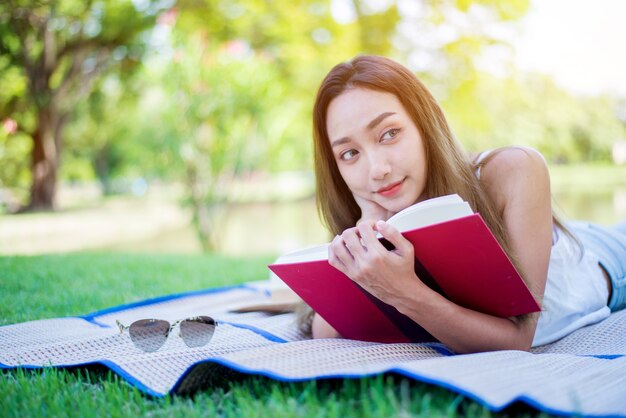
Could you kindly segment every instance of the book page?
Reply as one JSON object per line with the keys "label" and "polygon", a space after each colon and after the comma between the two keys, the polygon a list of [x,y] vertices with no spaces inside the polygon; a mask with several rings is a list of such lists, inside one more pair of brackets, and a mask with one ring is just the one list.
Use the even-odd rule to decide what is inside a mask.
{"label": "book page", "polygon": [[275,264],[283,264],[299,262],[328,259],[328,252],[329,242],[324,244],[316,245],[292,251],[282,255],[273,263]]}
{"label": "book page", "polygon": [[400,216],[396,216],[393,220],[389,219],[388,223],[392,225],[401,232],[407,231],[418,228],[470,215],[473,213],[467,202],[456,202],[456,203],[445,205],[434,205],[425,207],[418,211],[406,213]]}
{"label": "book page", "polygon": [[462,198],[457,194],[453,194],[449,195],[446,195],[418,202],[404,209],[390,217],[387,222],[393,223],[395,219],[399,217],[403,217],[410,213],[414,213],[419,212],[426,209],[431,206],[437,205],[439,206],[463,202]]}
{"label": "book page", "polygon": [[445,221],[471,215],[473,212],[469,204],[461,199],[457,194],[438,197],[417,203],[393,215],[387,222],[402,232]]}
{"label": "book page", "polygon": [[[445,221],[470,215],[473,213],[468,203],[463,201],[459,195],[455,194],[451,194],[430,199],[415,204],[406,208],[389,218],[387,222],[395,227],[402,232]],[[288,252],[282,255],[273,264],[286,264],[327,259],[329,243],[326,243]],[[382,236],[378,234],[379,239]]]}

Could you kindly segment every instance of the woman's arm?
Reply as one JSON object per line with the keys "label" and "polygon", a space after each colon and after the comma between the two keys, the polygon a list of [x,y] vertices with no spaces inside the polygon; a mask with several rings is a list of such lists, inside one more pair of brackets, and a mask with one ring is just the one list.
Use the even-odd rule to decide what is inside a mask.
{"label": "woman's arm", "polygon": [[311,328],[313,338],[340,338],[341,336],[330,324],[319,315],[316,312],[313,317]]}
{"label": "woman's arm", "polygon": [[[504,349],[529,350],[536,326],[537,314],[530,315],[524,320],[513,318],[499,318],[467,309],[453,303],[430,289],[417,278],[413,270],[413,247],[396,229],[383,222],[379,222],[375,225],[363,223],[346,231],[331,244],[329,261],[371,293],[413,319],[439,340],[458,353]],[[512,249],[528,285],[533,295],[542,296],[545,286],[551,245],[552,223],[550,200],[549,176],[544,160],[536,151],[524,149],[509,149],[499,153],[483,168],[481,181],[502,215]],[[375,237],[375,228],[397,248],[393,251],[386,251]]]}

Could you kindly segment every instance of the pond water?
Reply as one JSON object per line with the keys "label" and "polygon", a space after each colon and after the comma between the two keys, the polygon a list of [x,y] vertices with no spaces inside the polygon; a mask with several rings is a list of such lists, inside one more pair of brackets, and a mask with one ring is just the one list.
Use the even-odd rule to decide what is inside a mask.
{"label": "pond water", "polygon": [[[217,221],[220,252],[229,255],[276,255],[295,249],[328,241],[330,237],[321,224],[318,218],[314,200],[307,199],[294,202],[245,204],[234,206],[223,212]],[[580,219],[610,225],[626,218],[626,185],[608,189],[580,190],[561,190],[554,193],[554,204],[556,212],[564,220]],[[183,229],[171,231],[146,241],[127,244],[115,249],[127,251],[157,251],[199,253],[201,249],[193,228],[189,226]]]}
{"label": "pond water", "polygon": [[592,190],[577,191],[569,190],[558,191],[554,193],[554,198],[553,205],[556,212],[566,220],[587,220],[605,225],[612,225],[618,222],[626,220],[626,186],[618,186],[613,188],[603,188]]}

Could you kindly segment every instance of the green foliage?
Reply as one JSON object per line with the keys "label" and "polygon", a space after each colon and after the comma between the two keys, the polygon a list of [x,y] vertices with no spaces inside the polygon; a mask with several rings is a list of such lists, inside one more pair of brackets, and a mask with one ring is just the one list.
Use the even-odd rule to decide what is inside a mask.
{"label": "green foliage", "polygon": [[[105,192],[111,192],[114,179],[139,177],[186,182],[188,201],[207,206],[225,201],[230,178],[255,172],[311,169],[311,108],[318,84],[332,66],[361,52],[393,56],[413,67],[440,100],[460,140],[473,150],[513,144],[531,145],[543,151],[548,159],[555,162],[608,161],[612,141],[624,136],[624,129],[615,116],[614,105],[608,98],[579,99],[565,93],[547,79],[517,75],[510,69],[498,78],[482,71],[477,61],[491,47],[507,48],[506,43],[485,28],[508,25],[528,12],[529,0],[440,0],[421,4],[417,13],[403,13],[397,1],[338,0],[334,1],[306,0],[269,2],[262,0],[178,0],[174,6],[169,1],[35,2],[8,2],[36,16],[52,16],[49,25],[59,51],[67,50],[49,79],[49,87],[61,90],[66,76],[74,69],[73,56],[88,67],[98,56],[94,49],[85,54],[82,48],[98,42],[110,57],[101,74],[89,83],[91,93],[85,101],[73,101],[71,92],[80,88],[80,82],[66,86],[61,108],[71,107],[72,115],[64,137],[61,178],[65,180],[100,180]],[[37,127],[36,107],[27,75],[17,61],[23,44],[8,24],[14,13],[6,5],[0,6],[0,82],[4,87],[0,92],[0,122],[9,117],[17,121],[21,132],[0,135],[0,181],[6,187],[25,189],[31,177],[28,138]],[[41,57],[42,40],[29,33],[31,57]],[[344,5],[345,16],[333,15],[331,5]]]}
{"label": "green foliage", "polygon": [[[22,201],[26,198],[28,186],[31,180],[30,171],[30,160],[26,157],[30,154],[32,147],[32,142],[29,136],[23,133],[7,134],[0,124],[0,192],[5,188],[10,189],[16,194],[15,199]],[[3,205],[2,197],[0,197],[0,207]]]}
{"label": "green foliage", "polygon": [[[215,207],[228,202],[228,192],[235,177],[258,170],[273,171],[306,167],[311,165],[310,112],[315,88],[328,68],[335,63],[336,53],[356,38],[349,35],[359,29],[354,25],[344,28],[332,20],[328,6],[313,1],[287,2],[279,6],[272,2],[257,1],[237,2],[200,2],[204,7],[198,9],[198,3],[181,1],[168,23],[160,29],[168,29],[169,36],[161,46],[166,52],[154,54],[146,63],[145,72],[149,82],[140,102],[141,112],[135,137],[151,157],[135,161],[157,176],[183,180],[187,190],[187,201],[192,207],[201,242],[207,250],[213,248],[213,214]],[[385,16],[377,26],[372,19],[367,29],[376,31],[381,37],[374,43],[380,52],[389,47],[389,35],[395,26],[393,15]],[[346,49],[352,55],[359,51],[359,42]]]}
{"label": "green foliage", "polygon": [[[440,44],[441,48],[433,48],[418,39],[408,42],[410,54],[420,53],[428,55],[432,62],[420,75],[440,101],[459,140],[474,151],[509,145],[529,145],[538,149],[552,162],[610,161],[610,150],[613,143],[626,135],[625,127],[616,116],[616,103],[608,97],[590,98],[575,97],[559,88],[549,79],[540,76],[519,74],[511,67],[512,62],[503,62],[497,77],[481,69],[480,58],[490,48],[498,47],[501,53],[511,52],[506,42],[493,36],[487,28],[497,28],[523,16],[530,6],[527,0],[504,2],[493,0],[463,0],[429,2],[416,23],[424,37]],[[454,22],[462,22],[456,28]]]}
{"label": "green foliage", "polygon": [[538,77],[521,77],[505,79],[480,74],[476,79],[462,86],[441,102],[459,139],[471,149],[477,150],[510,145],[527,145],[537,148],[549,161],[559,163],[575,163],[587,161],[610,161],[612,143],[626,136],[626,128],[615,116],[616,102],[607,97],[587,98],[575,97],[558,88],[550,79]]}
{"label": "green foliage", "polygon": [[153,107],[149,119],[157,121],[150,136],[165,144],[171,144],[166,150],[176,152],[180,158],[178,163],[185,168],[192,166],[202,176],[202,180],[210,184],[218,180],[220,176],[231,177],[237,173],[259,167],[266,156],[265,149],[281,139],[280,134],[269,135],[269,115],[276,115],[284,105],[285,92],[275,65],[271,60],[250,50],[244,41],[236,41],[218,46],[213,46],[202,39],[192,38],[176,49],[176,58],[161,67],[161,73],[156,76],[163,88],[164,103],[157,107]]}
{"label": "green foliage", "polygon": [[42,1],[22,0],[3,2],[0,8],[0,50],[6,59],[6,64],[1,73],[3,77],[18,74],[24,81],[17,83],[21,91],[11,96],[14,100],[8,104],[3,99],[4,112],[18,111],[33,107],[39,108],[53,104],[66,111],[70,111],[88,83],[108,66],[116,61],[128,66],[138,63],[145,45],[139,35],[154,24],[156,14],[161,8],[156,2],[148,1],[140,3],[145,6],[140,12],[132,2],[111,0],[96,2],[86,2],[71,0]]}
{"label": "green foliage", "polygon": [[[0,103],[0,190],[10,187],[20,200],[24,200],[27,196],[27,189],[31,179],[30,172],[30,161],[28,157],[32,149],[31,138],[19,128],[20,124],[27,126],[32,126],[32,113],[25,110],[20,98],[26,94],[27,86],[27,79],[17,66],[13,65],[11,57],[6,54],[0,54]],[[4,123],[16,123],[15,132],[7,132]],[[6,36],[6,29],[2,23],[3,17],[0,13],[0,36]],[[12,113],[15,108],[20,110],[20,116]],[[10,41],[11,47],[15,48],[14,42]],[[0,196],[0,207],[3,199]]]}
{"label": "green foliage", "polygon": [[[329,5],[314,1],[287,2],[282,4],[260,1],[189,2],[182,0],[177,3],[176,8],[162,15],[156,33],[162,37],[150,42],[153,50],[144,63],[140,77],[131,78],[125,73],[108,77],[99,83],[85,106],[80,106],[67,131],[62,174],[65,179],[85,180],[97,176],[106,192],[113,178],[123,176],[139,176],[187,182],[190,199],[210,205],[219,200],[215,185],[220,184],[227,190],[227,179],[240,174],[261,169],[266,171],[297,170],[311,165],[310,111],[317,82],[342,53],[347,58],[359,52],[358,24],[340,25],[331,17]],[[367,29],[381,35],[377,42],[380,53],[390,49],[390,36],[396,21],[386,14],[377,26],[375,19],[379,14],[364,16],[371,20]]]}
{"label": "green foliage", "polygon": [[[29,207],[33,209],[53,209],[57,172],[63,150],[64,127],[83,98],[90,93],[102,74],[121,69],[125,71],[138,65],[147,44],[141,35],[155,23],[157,13],[164,7],[163,2],[148,0],[140,2],[109,0],[94,2],[85,2],[73,0],[8,0],[0,4],[0,81],[16,81],[0,98],[0,120],[10,119],[16,121],[20,131],[32,138],[32,183]],[[20,184],[16,181],[8,185],[14,187]]]}
{"label": "green foliage", "polygon": [[[192,165],[195,176],[210,186],[220,174],[226,177],[254,170],[280,170],[310,167],[310,108],[315,90],[324,73],[340,59],[350,57],[359,52],[392,54],[394,50],[389,43],[399,21],[403,20],[394,4],[382,10],[374,10],[368,2],[355,2],[353,22],[339,24],[331,17],[329,5],[312,1],[291,2],[279,5],[260,1],[190,2],[178,2],[176,21],[171,28],[172,57],[164,54],[148,60],[145,73],[151,80],[141,102],[145,106],[134,118],[140,126],[130,142],[142,144],[150,158],[125,158],[150,176],[184,178]],[[513,143],[533,145],[546,152],[551,160],[606,159],[608,146],[616,134],[618,125],[608,102],[594,107],[597,117],[571,118],[554,121],[538,110],[554,96],[561,102],[553,108],[584,109],[584,103],[552,87],[533,87],[533,82],[493,78],[477,70],[474,61],[484,48],[498,42],[483,32],[470,33],[461,31],[457,37],[445,43],[440,50],[449,62],[444,73],[421,74],[441,99],[461,140],[471,148],[484,148]],[[451,14],[464,13],[491,22],[517,19],[527,11],[528,1],[504,2],[491,1],[435,2],[428,6],[431,13],[424,19],[435,24],[435,34],[439,25],[449,27]],[[515,120],[515,135],[511,137],[511,114]],[[606,127],[605,132],[590,128],[599,123]],[[545,138],[554,137],[554,130],[560,134],[546,146]],[[488,13],[477,14],[478,8]]]}
{"label": "green foliage", "polygon": [[114,192],[112,184],[115,178],[128,177],[141,177],[150,174],[149,165],[142,163],[151,159],[143,159],[150,151],[151,143],[138,140],[142,117],[139,107],[136,89],[145,84],[139,81],[134,82],[132,90],[126,86],[133,74],[112,74],[100,80],[95,90],[89,97],[85,104],[76,109],[75,117],[66,130],[65,150],[61,173],[63,178],[72,181],[81,181],[98,179],[105,195]]}
{"label": "green foliage", "polygon": [[265,164],[270,150],[283,150],[287,131],[296,132],[300,126],[290,123],[295,119],[283,119],[291,114],[303,112],[302,108],[288,98],[279,68],[272,57],[253,50],[245,41],[232,41],[217,45],[202,35],[185,37],[183,42],[178,43],[173,56],[154,59],[157,64],[149,71],[154,83],[144,103],[143,119],[152,123],[142,125],[140,137],[151,142],[156,155],[153,160],[167,163],[153,168],[163,173],[184,181],[200,239],[205,249],[213,249],[213,210],[217,205],[226,202],[232,181],[237,175],[257,169]]}

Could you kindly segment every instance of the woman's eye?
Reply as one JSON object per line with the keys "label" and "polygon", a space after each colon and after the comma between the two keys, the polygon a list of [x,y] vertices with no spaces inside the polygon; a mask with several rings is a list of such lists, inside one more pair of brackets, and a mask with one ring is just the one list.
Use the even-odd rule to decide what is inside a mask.
{"label": "woman's eye", "polygon": [[384,133],[381,139],[383,141],[392,139],[398,134],[400,130],[396,128],[388,130]]}
{"label": "woman's eye", "polygon": [[340,159],[344,161],[348,161],[354,158],[358,153],[356,150],[352,149],[351,149],[344,152],[340,155]]}

